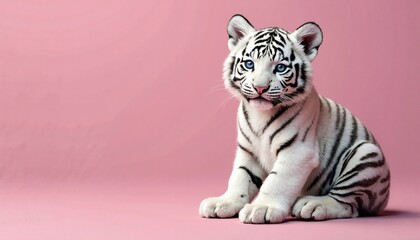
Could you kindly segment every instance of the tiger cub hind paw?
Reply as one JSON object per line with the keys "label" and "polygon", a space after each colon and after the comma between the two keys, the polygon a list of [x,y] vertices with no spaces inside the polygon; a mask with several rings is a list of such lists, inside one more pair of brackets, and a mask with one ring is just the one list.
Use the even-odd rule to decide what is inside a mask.
{"label": "tiger cub hind paw", "polygon": [[292,216],[299,218],[306,219],[313,219],[318,221],[337,218],[347,218],[352,217],[352,210],[350,207],[338,202],[334,199],[328,196],[305,196],[298,199],[292,208]]}

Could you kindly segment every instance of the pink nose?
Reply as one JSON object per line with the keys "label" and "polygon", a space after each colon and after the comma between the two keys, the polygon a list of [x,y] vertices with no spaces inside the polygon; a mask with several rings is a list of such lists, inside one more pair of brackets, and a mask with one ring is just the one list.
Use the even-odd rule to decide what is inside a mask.
{"label": "pink nose", "polygon": [[268,90],[269,86],[259,86],[253,85],[253,87],[258,93],[259,94],[261,95],[262,94]]}

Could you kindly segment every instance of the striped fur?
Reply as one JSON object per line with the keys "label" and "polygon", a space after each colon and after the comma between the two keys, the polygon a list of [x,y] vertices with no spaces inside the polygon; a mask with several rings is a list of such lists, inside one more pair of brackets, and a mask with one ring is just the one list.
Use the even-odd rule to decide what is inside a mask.
{"label": "striped fur", "polygon": [[350,111],[329,99],[318,95],[312,84],[312,71],[311,62],[315,57],[322,42],[322,33],[317,24],[307,22],[292,33],[275,27],[256,30],[243,16],[235,15],[230,21],[228,26],[230,54],[224,63],[224,77],[226,88],[242,101],[238,109],[238,147],[233,169],[226,192],[221,196],[204,200],[200,206],[200,214],[204,217],[232,217],[238,213],[241,221],[247,223],[270,223],[281,222],[290,214],[300,218],[321,220],[325,219],[353,217],[376,214],[384,209],[389,199],[390,175],[383,153],[372,134]]}

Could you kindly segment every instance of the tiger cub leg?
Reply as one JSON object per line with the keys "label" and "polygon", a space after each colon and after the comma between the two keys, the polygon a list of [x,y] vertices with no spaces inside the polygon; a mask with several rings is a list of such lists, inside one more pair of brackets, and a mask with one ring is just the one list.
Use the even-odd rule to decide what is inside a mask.
{"label": "tiger cub leg", "polygon": [[328,194],[324,196],[304,196],[298,199],[292,208],[292,214],[297,217],[308,219],[323,220],[327,219],[340,218],[356,217],[360,215],[371,215],[376,214],[383,210],[388,202],[390,181],[390,173],[380,149],[375,144],[367,142],[360,142],[353,147],[343,159],[337,168],[338,176]]}
{"label": "tiger cub leg", "polygon": [[255,197],[266,175],[265,171],[261,167],[253,156],[247,151],[244,148],[238,147],[233,169],[231,174],[226,192],[220,196],[208,198],[202,201],[199,208],[199,212],[202,217],[211,218],[226,218],[235,216],[241,209]]}

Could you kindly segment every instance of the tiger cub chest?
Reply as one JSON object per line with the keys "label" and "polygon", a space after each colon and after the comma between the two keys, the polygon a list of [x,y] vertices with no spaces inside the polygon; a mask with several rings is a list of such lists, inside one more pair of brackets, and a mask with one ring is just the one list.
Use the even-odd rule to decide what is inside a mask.
{"label": "tiger cub chest", "polygon": [[255,112],[243,106],[239,107],[238,132],[238,144],[243,147],[250,150],[256,161],[258,161],[263,168],[268,172],[272,169],[277,158],[279,146],[286,141],[296,132],[291,123],[286,128],[284,124],[290,117],[285,111],[281,112],[277,111],[270,114],[262,114],[259,112]]}
{"label": "tiger cub chest", "polygon": [[273,144],[270,144],[270,134],[266,133],[262,134],[262,135],[255,138],[255,143],[252,148],[257,158],[256,159],[260,164],[266,171],[267,172],[271,171],[276,160],[276,158],[275,149]]}
{"label": "tiger cub chest", "polygon": [[287,158],[291,154],[300,154],[299,149],[303,149],[310,148],[317,149],[316,131],[319,109],[319,98],[313,93],[308,100],[301,104],[297,104],[284,108],[275,109],[271,112],[265,112],[257,111],[249,107],[242,104],[239,109],[238,118],[238,124],[239,128],[238,135],[238,143],[240,147],[243,146],[250,150],[251,153],[254,157],[267,172],[270,172],[278,158]]}

